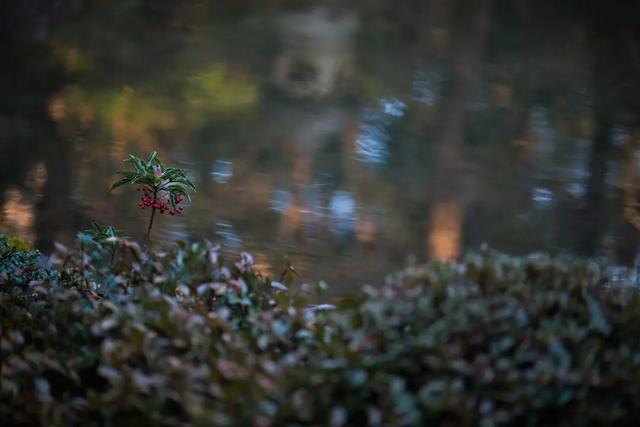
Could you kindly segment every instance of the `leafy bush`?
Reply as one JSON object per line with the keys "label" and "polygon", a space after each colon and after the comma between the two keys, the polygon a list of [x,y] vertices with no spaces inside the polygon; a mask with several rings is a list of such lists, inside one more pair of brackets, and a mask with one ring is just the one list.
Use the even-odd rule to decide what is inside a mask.
{"label": "leafy bush", "polygon": [[[51,279],[55,277],[56,273],[51,269],[38,251],[30,251],[28,244],[21,240],[13,237],[8,237],[0,234],[0,284],[5,285],[10,283],[16,286],[24,285],[33,282],[43,281]],[[3,287],[2,292],[7,290]]]}
{"label": "leafy bush", "polygon": [[592,262],[541,257],[513,258],[491,253],[472,256],[460,264],[435,264],[411,268],[390,277],[384,287],[366,287],[361,294],[332,301],[337,305],[311,305],[314,289],[305,285],[294,291],[253,271],[251,255],[243,254],[237,262],[225,265],[216,247],[206,243],[183,243],[151,254],[136,243],[122,238],[112,261],[111,248],[83,233],[74,249],[60,247],[50,260],[58,273],[27,284],[12,276],[1,285],[0,304],[7,309],[2,318],[2,396],[0,410],[1,425],[191,425],[268,426],[333,425],[405,426],[414,425],[593,425],[632,424],[640,414],[640,301],[635,290],[636,272],[604,267]]}

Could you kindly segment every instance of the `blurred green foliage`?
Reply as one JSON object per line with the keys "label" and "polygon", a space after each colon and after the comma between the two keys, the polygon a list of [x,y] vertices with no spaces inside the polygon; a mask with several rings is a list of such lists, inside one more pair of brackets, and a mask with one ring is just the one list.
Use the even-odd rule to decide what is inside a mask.
{"label": "blurred green foliage", "polygon": [[13,236],[6,236],[2,235],[0,238],[0,242],[1,248],[0,252],[4,253],[12,249],[18,251],[27,252],[31,250],[32,248],[29,243],[17,237]]}
{"label": "blurred green foliage", "polygon": [[215,63],[202,69],[170,75],[160,84],[122,85],[118,87],[96,88],[89,88],[79,85],[69,85],[53,99],[60,113],[51,113],[58,119],[67,119],[77,125],[86,126],[96,123],[117,133],[122,137],[133,140],[151,134],[155,131],[165,131],[180,128],[180,120],[184,120],[190,126],[204,126],[213,116],[221,114],[238,114],[255,108],[259,99],[258,86],[242,72],[235,72],[223,63]]}
{"label": "blurred green foliage", "polygon": [[[251,255],[243,253],[237,262],[225,263],[217,248],[207,243],[183,243],[150,254],[135,242],[123,239],[112,261],[109,247],[87,234],[80,234],[75,248],[58,247],[50,261],[56,273],[28,283],[11,271],[0,288],[2,338],[0,418],[8,425],[294,425],[358,425],[381,426],[435,425],[631,425],[640,414],[640,313],[635,272],[587,261],[554,259],[543,256],[514,258],[488,252],[470,256],[463,262],[413,267],[389,277],[383,288],[365,287],[362,293],[330,304],[310,305],[313,288],[303,285],[295,292],[288,289],[294,274],[282,274],[286,283],[274,282],[253,271]],[[9,253],[28,260],[38,255],[13,249]]]}
{"label": "blurred green foliage", "polygon": [[187,83],[184,98],[188,107],[189,118],[198,124],[210,120],[215,114],[226,113],[235,113],[252,108],[257,104],[259,92],[257,85],[249,81],[241,74],[235,75],[222,63],[212,65],[208,68],[187,79]]}

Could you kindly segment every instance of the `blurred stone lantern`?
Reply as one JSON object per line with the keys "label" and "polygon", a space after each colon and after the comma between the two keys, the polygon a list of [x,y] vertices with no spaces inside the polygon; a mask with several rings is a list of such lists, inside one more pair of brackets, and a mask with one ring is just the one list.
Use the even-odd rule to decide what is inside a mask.
{"label": "blurred stone lantern", "polygon": [[289,195],[283,208],[279,231],[280,239],[303,239],[307,236],[330,238],[326,233],[341,235],[353,228],[353,219],[341,211],[348,201],[341,204],[333,200],[334,210],[338,205],[338,214],[328,214],[332,207],[326,205],[326,198],[335,196],[321,192],[329,187],[314,185],[314,160],[319,150],[337,137],[343,140],[348,137],[352,115],[349,109],[329,99],[325,102],[303,102],[327,99],[339,90],[339,83],[344,82],[353,71],[354,40],[359,23],[354,12],[323,7],[317,7],[294,12],[281,12],[276,23],[281,49],[275,59],[272,70],[272,84],[287,98],[270,110],[272,123],[278,123],[278,128],[283,130],[284,152],[293,167],[286,172],[285,185],[280,191]]}
{"label": "blurred stone lantern", "polygon": [[358,26],[356,17],[349,13],[335,14],[327,8],[314,8],[308,11],[283,13],[277,24],[283,49],[276,59],[273,71],[273,79],[275,86],[292,98],[321,98],[331,93],[342,76],[348,74],[352,61],[352,42]]}

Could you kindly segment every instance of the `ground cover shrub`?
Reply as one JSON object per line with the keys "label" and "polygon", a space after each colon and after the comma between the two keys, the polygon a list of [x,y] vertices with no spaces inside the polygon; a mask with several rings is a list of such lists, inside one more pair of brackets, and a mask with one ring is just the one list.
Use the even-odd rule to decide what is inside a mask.
{"label": "ground cover shrub", "polygon": [[55,278],[56,272],[52,270],[42,255],[37,251],[31,251],[27,243],[19,239],[5,236],[0,233],[0,284],[6,284],[10,282],[15,286],[26,285],[32,282],[36,282]]}
{"label": "ground cover shrub", "polygon": [[[216,247],[208,243],[181,243],[152,252],[114,234],[107,243],[82,233],[75,248],[58,246],[47,267],[36,262],[40,255],[20,249],[0,250],[3,261],[0,301],[2,311],[0,422],[4,425],[201,425],[240,426],[367,425],[371,426],[452,425],[624,425],[634,423],[640,414],[640,314],[635,270],[610,267],[591,261],[534,256],[514,258],[490,252],[469,256],[462,262],[412,267],[389,277],[383,287],[365,287],[361,293],[325,302],[315,286],[294,286],[289,268],[275,282],[253,271],[251,255],[244,253],[237,261],[225,262]],[[29,280],[4,265],[5,259],[24,259],[32,274]]]}

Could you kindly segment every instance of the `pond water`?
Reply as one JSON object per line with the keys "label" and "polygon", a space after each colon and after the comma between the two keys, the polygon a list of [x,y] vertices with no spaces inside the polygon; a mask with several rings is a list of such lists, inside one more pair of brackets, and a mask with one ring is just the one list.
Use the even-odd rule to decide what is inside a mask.
{"label": "pond water", "polygon": [[261,271],[278,274],[288,257],[304,280],[326,279],[335,286],[382,282],[385,274],[403,266],[408,259],[452,259],[483,244],[512,253],[543,251],[605,256],[629,265],[638,251],[640,163],[640,2],[616,2],[616,7],[588,1],[370,1],[366,2],[144,1],[112,2],[65,0],[16,2],[4,6],[0,114],[0,231],[19,235],[47,252],[54,241],[71,242],[76,231],[87,227],[92,220],[113,225],[140,239],[149,213],[138,210],[135,190],[107,191],[128,152],[142,156],[155,149],[166,163],[190,169],[199,190],[181,217],[160,218],[153,239],[164,242],[203,237],[220,243],[227,252],[251,251]]}

